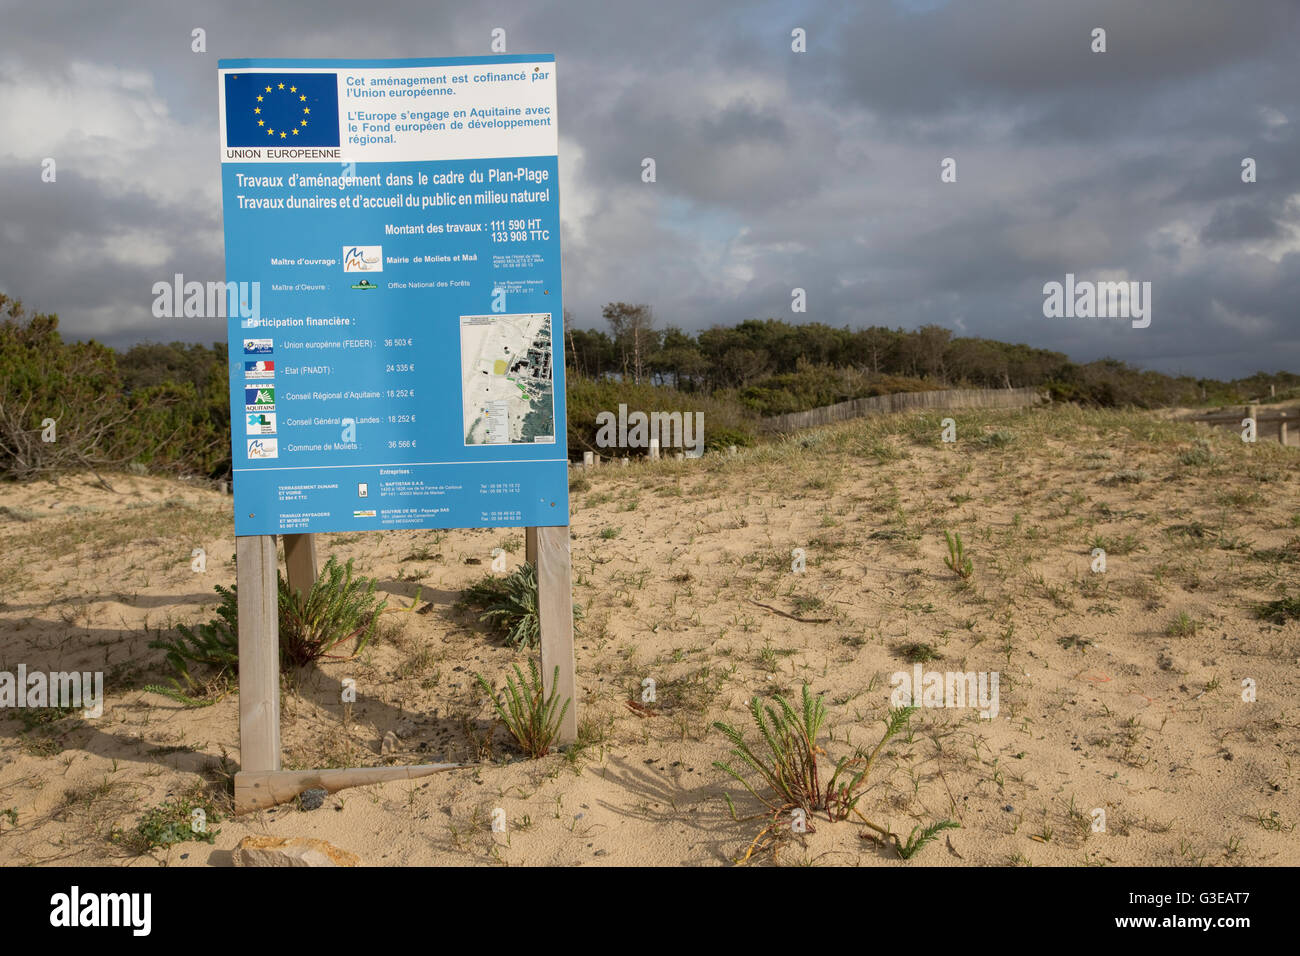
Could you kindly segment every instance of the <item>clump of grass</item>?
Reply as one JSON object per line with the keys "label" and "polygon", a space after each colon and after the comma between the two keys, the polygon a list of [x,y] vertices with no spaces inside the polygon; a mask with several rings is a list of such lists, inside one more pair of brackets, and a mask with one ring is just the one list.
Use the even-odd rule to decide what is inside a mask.
{"label": "clump of grass", "polygon": [[1005,447],[1013,443],[1016,437],[1015,433],[1007,430],[996,430],[996,431],[983,435],[976,439],[976,443],[985,447]]}
{"label": "clump of grass", "polygon": [[824,607],[825,603],[823,599],[814,595],[795,595],[791,597],[791,602],[796,612],[800,614],[806,614],[820,609]]}
{"label": "clump of grass", "polygon": [[[858,748],[853,755],[835,759],[829,779],[822,786],[819,759],[831,759],[817,742],[827,715],[822,695],[814,696],[805,683],[799,711],[779,694],[773,696],[776,707],[752,698],[749,711],[763,744],[757,749],[751,747],[740,731],[721,721],[713,724],[732,744],[731,757],[759,777],[762,793],[727,762],[717,761],[713,765],[738,781],[768,809],[769,823],[754,840],[740,863],[775,841],[763,842],[766,837],[774,837],[785,828],[778,818],[793,811],[801,810],[810,829],[812,815],[823,812],[829,822],[844,821],[853,813],[884,838],[892,840],[901,857],[909,857],[940,830],[956,824],[927,828],[930,836],[915,840],[916,829],[905,843],[889,831],[871,822],[858,808],[871,768],[886,743],[905,728],[915,708],[911,706],[890,711],[880,740],[868,755]],[[735,808],[729,795],[725,797],[735,818]]]}
{"label": "clump of grass", "polygon": [[51,707],[24,708],[16,711],[16,715],[22,724],[24,732],[29,732],[35,729],[50,730],[60,721],[74,714],[80,708],[55,706]]}
{"label": "clump of grass", "polygon": [[1259,619],[1269,621],[1274,624],[1283,625],[1289,620],[1300,620],[1300,597],[1284,597],[1277,600],[1260,604],[1256,609],[1256,614]]}
{"label": "clump of grass", "polygon": [[897,649],[899,654],[910,663],[923,663],[941,658],[937,650],[930,644],[921,642],[902,644]]}
{"label": "clump of grass", "polygon": [[[465,590],[459,602],[462,606],[481,611],[479,620],[488,624],[512,646],[518,649],[538,644],[540,636],[540,624],[536,570],[535,565],[524,563],[508,575],[502,576],[489,574]],[[575,603],[573,611],[575,622],[583,618],[582,608]]]}
{"label": "clump of grass", "polygon": [[1150,479],[1150,473],[1142,469],[1121,469],[1114,474],[1107,483],[1114,484],[1131,484],[1140,483]]}
{"label": "clump of grass", "polygon": [[374,595],[377,583],[373,578],[353,577],[353,559],[341,566],[332,555],[306,595],[297,590],[290,590],[284,578],[280,576],[280,608],[279,617],[281,666],[303,666],[325,657],[342,642],[355,638],[356,642],[350,659],[359,655],[373,638],[380,615],[387,603],[386,599],[376,604]]}
{"label": "clump of grass", "polygon": [[1209,465],[1214,462],[1214,456],[1209,442],[1203,439],[1198,439],[1192,448],[1185,450],[1178,455],[1178,463],[1187,467],[1199,467]]}
{"label": "clump of grass", "polygon": [[1140,550],[1145,550],[1133,533],[1127,533],[1122,536],[1094,533],[1088,544],[1089,549],[1102,549],[1109,555],[1119,556],[1128,555]]}
{"label": "clump of grass", "polygon": [[1067,650],[1076,648],[1085,653],[1088,648],[1093,646],[1094,642],[1090,638],[1085,638],[1077,634],[1071,634],[1058,638],[1057,642],[1062,648]]}
{"label": "clump of grass", "polygon": [[491,700],[496,714],[528,757],[535,759],[547,755],[558,734],[561,722],[571,703],[569,699],[559,701],[559,667],[555,668],[551,694],[546,696],[536,663],[529,660],[529,677],[525,676],[517,663],[513,665],[514,677],[507,673],[503,696],[498,696],[482,675],[475,673],[479,685]]}
{"label": "clump of grass", "polygon": [[1194,636],[1199,630],[1202,624],[1183,611],[1166,626],[1165,635],[1172,637],[1181,637]]}
{"label": "clump of grass", "polygon": [[960,577],[964,580],[971,578],[973,574],[973,562],[965,553],[963,542],[959,533],[951,533],[945,530],[944,534],[948,550],[948,555],[945,559],[945,564]]}
{"label": "clump of grass", "polygon": [[601,529],[599,533],[600,538],[607,540],[617,538],[621,532],[621,527],[608,526]]}
{"label": "clump of grass", "polygon": [[1300,562],[1300,536],[1290,538],[1282,547],[1254,551],[1251,556],[1258,560],[1269,562],[1295,563]]}
{"label": "clump of grass", "polygon": [[[427,546],[422,546],[413,550],[407,555],[400,559],[401,563],[417,561],[421,561],[442,560],[442,553],[435,553],[431,547]],[[433,543],[438,544],[443,540],[442,533],[435,533],[433,539]]]}

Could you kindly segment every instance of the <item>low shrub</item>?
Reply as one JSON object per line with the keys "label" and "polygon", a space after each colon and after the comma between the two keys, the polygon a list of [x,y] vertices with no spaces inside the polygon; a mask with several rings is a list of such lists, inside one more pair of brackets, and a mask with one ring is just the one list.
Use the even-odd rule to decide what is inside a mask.
{"label": "low shrub", "polygon": [[[822,695],[813,696],[807,685],[802,686],[802,708],[797,710],[780,695],[774,695],[775,706],[762,704],[756,696],[750,702],[750,713],[762,743],[757,749],[751,748],[740,731],[720,721],[713,725],[733,744],[732,757],[755,774],[767,791],[760,793],[742,774],[726,762],[718,761],[713,765],[738,781],[767,808],[770,820],[740,862],[773,842],[762,844],[764,838],[786,830],[787,825],[779,821],[780,816],[800,811],[804,828],[813,830],[812,816],[821,812],[829,822],[844,821],[854,813],[869,827],[894,844],[901,857],[908,858],[942,830],[958,825],[946,819],[923,829],[914,827],[906,842],[871,821],[858,810],[873,764],[886,743],[906,727],[915,707],[890,710],[883,735],[869,755],[860,749],[833,762],[829,780],[822,786],[820,759],[831,760],[817,742],[827,715]],[[729,796],[725,797],[735,817],[734,807]]]}
{"label": "low shrub", "polygon": [[475,673],[478,684],[492,702],[496,714],[528,757],[535,759],[546,755],[559,734],[560,725],[571,703],[569,699],[560,702],[558,685],[559,667],[555,668],[551,693],[546,696],[536,662],[529,660],[529,674],[526,678],[517,663],[513,665],[514,677],[507,673],[504,695],[498,696],[482,675]]}
{"label": "low shrub", "polygon": [[338,644],[355,639],[356,643],[349,658],[358,656],[373,638],[379,618],[388,601],[375,602],[374,594],[377,583],[373,578],[353,577],[353,558],[341,566],[332,555],[315,581],[309,595],[290,590],[283,576],[279,578],[279,611],[281,668],[306,665],[327,656]]}

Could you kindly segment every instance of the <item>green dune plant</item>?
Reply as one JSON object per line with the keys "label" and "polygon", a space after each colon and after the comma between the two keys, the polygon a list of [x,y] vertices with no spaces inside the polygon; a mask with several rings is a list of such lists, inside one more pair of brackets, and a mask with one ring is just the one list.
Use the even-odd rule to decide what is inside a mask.
{"label": "green dune plant", "polygon": [[536,663],[529,660],[529,673],[526,677],[517,663],[513,665],[514,677],[507,673],[506,686],[501,694],[497,694],[481,674],[474,674],[478,684],[491,701],[496,715],[528,757],[536,759],[547,755],[558,736],[560,725],[571,703],[569,699],[559,701],[559,667],[555,668],[551,693],[547,696]]}
{"label": "green dune plant", "polygon": [[[752,747],[739,729],[720,721],[713,724],[732,744],[731,756],[739,766],[757,776],[757,786],[728,762],[716,761],[714,766],[735,779],[764,806],[768,822],[739,862],[747,861],[756,851],[769,848],[788,827],[781,817],[798,813],[805,827],[811,831],[813,815],[824,815],[829,822],[844,821],[854,815],[894,846],[903,858],[909,857],[941,830],[957,824],[945,821],[920,831],[915,827],[906,842],[871,821],[858,809],[872,768],[886,743],[906,728],[915,707],[892,709],[886,718],[884,733],[869,754],[859,749],[834,761],[817,742],[827,716],[823,696],[814,696],[805,683],[798,710],[781,695],[773,695],[773,703],[764,704],[756,697],[751,700],[749,712],[761,742]],[[823,785],[822,761],[830,762],[830,775]],[[739,819],[730,795],[724,795],[734,818]]]}

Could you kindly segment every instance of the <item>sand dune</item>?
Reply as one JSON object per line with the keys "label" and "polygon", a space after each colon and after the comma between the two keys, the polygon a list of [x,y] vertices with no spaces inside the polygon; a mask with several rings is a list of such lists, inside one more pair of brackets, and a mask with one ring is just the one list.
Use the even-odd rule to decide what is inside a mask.
{"label": "sand dune", "polygon": [[[358,855],[365,864],[727,865],[742,856],[763,825],[758,802],[713,765],[729,748],[712,721],[725,720],[754,737],[744,708],[753,694],[797,697],[804,682],[827,700],[830,753],[874,744],[889,706],[892,674],[924,670],[999,673],[998,715],[988,720],[971,708],[923,707],[883,753],[861,807],[896,833],[944,817],[961,823],[905,863],[857,823],[813,821],[815,832],[786,835],[752,862],[888,865],[1297,865],[1300,621],[1260,619],[1258,604],[1300,594],[1300,452],[1141,414],[1052,409],[956,414],[958,443],[942,444],[938,415],[909,415],[830,426],[737,455],[575,473],[573,499],[575,598],[586,611],[576,642],[583,745],[533,762],[516,755],[472,679],[477,671],[499,684],[515,654],[451,605],[501,546],[523,560],[523,531],[391,532],[320,536],[317,546],[377,578],[392,607],[414,605],[425,613],[385,613],[380,638],[358,661],[331,662],[285,677],[282,727],[287,768],[465,761],[474,768],[336,793],[311,813],[289,806],[222,821],[213,843],[190,841],[140,856],[126,839],[146,808],[190,791],[224,796],[223,777],[238,764],[237,697],[193,710],[142,688],[166,677],[162,654],[146,646],[162,632],[212,616],[215,584],[234,583],[231,499],[194,483],[133,475],[111,475],[112,493],[84,477],[0,488],[0,670],[102,670],[107,696],[103,717],[0,711],[0,864],[225,865],[243,835],[317,836]],[[961,532],[974,565],[969,582],[945,568],[944,530]],[[359,702],[340,704],[340,683],[355,678]],[[655,681],[656,702],[638,709],[644,679]],[[1106,572],[1091,571],[1093,548],[1106,548]],[[493,809],[505,810],[507,832],[491,832]],[[191,571],[192,549],[206,551],[206,572]],[[380,754],[388,730],[398,736],[396,752]],[[806,570],[791,571],[795,548],[804,548]],[[1254,681],[1256,702],[1243,701],[1243,680]]]}

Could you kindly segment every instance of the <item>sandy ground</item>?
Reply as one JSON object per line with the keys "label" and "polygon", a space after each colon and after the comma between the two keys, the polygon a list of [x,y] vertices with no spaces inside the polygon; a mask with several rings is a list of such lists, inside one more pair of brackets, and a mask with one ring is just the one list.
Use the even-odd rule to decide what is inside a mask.
{"label": "sandy ground", "polygon": [[[128,474],[108,476],[113,492],[82,476],[0,489],[0,670],[103,670],[107,701],[103,717],[0,711],[0,864],[225,865],[245,834],[320,837],[360,856],[365,864],[730,865],[763,829],[759,803],[713,765],[729,748],[712,722],[726,720],[757,741],[745,708],[752,695],[797,695],[806,682],[830,710],[822,745],[832,758],[875,745],[890,703],[891,675],[930,655],[925,670],[999,673],[998,716],[985,720],[971,707],[923,707],[881,754],[860,808],[897,834],[946,817],[961,823],[905,862],[856,823],[813,819],[815,833],[789,833],[751,858],[753,864],[966,865],[1294,865],[1300,862],[1296,771],[1300,750],[1300,620],[1260,620],[1258,604],[1300,594],[1300,452],[1143,415],[1056,409],[955,414],[958,442],[941,443],[939,415],[900,416],[827,427],[737,455],[574,473],[572,527],[576,600],[586,609],[576,642],[583,746],[534,761],[521,759],[472,680],[477,671],[499,686],[511,661],[525,660],[452,605],[464,587],[483,576],[495,546],[523,561],[523,531],[378,532],[318,536],[321,557],[353,558],[396,606],[426,611],[383,614],[380,639],[357,660],[329,662],[285,677],[282,708],[286,768],[466,761],[476,766],[414,781],[343,790],[309,813],[293,805],[221,821],[213,843],[190,841],[141,855],[127,839],[145,809],[182,794],[205,792],[220,805],[239,754],[236,695],[194,710],[142,688],[167,678],[164,656],[148,642],[213,615],[216,584],[233,584],[232,502],[213,488]],[[945,567],[944,530],[962,533],[975,570],[967,582]],[[656,703],[636,711],[646,677],[656,682]],[[357,704],[339,703],[345,677],[357,680]],[[1090,571],[1094,547],[1108,551],[1105,573]],[[206,572],[191,571],[192,548],[206,549]],[[491,832],[493,809],[505,810],[507,832]],[[397,753],[380,754],[386,731],[399,735]],[[793,549],[804,548],[806,569],[792,571]],[[1254,681],[1257,700],[1243,701],[1243,680]]]}

